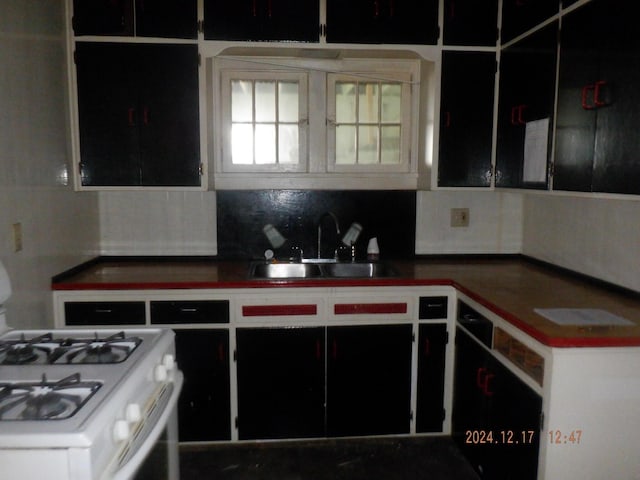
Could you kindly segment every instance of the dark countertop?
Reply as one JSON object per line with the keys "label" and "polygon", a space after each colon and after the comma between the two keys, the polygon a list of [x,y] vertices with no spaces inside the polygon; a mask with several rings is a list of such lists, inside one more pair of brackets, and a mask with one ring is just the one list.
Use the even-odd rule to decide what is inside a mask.
{"label": "dark countertop", "polygon": [[[330,286],[362,286],[451,285],[502,317],[545,345],[556,347],[640,346],[640,295],[608,286],[601,283],[520,257],[485,258],[464,257],[430,258],[392,262],[398,273],[396,277],[375,279],[353,279],[255,280],[248,277],[248,262],[221,261],[195,258],[175,259],[129,259],[102,257],[53,278],[52,290],[210,289],[221,288],[288,288]],[[560,326],[535,313],[533,308],[594,308],[603,309],[633,322],[632,326]]]}

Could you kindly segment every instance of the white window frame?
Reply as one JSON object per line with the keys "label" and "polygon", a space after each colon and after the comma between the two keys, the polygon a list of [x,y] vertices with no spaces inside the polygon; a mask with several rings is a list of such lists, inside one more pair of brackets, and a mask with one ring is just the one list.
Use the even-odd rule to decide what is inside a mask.
{"label": "white window frame", "polygon": [[[327,169],[331,172],[409,172],[411,165],[410,155],[411,151],[411,116],[412,112],[411,107],[411,74],[407,72],[374,72],[368,71],[357,75],[341,73],[337,74],[331,73],[327,77]],[[335,99],[336,91],[335,87],[338,82],[364,82],[364,81],[399,83],[401,87],[401,109],[402,113],[400,122],[401,130],[399,163],[390,164],[372,163],[362,164],[336,164],[336,103]]]}
{"label": "white window frame", "polygon": [[[223,70],[220,76],[221,104],[221,114],[219,132],[222,150],[222,172],[305,172],[308,168],[308,92],[308,79],[306,73],[300,72],[266,71],[256,70]],[[296,165],[292,163],[256,164],[234,164],[232,160],[231,117],[231,84],[232,80],[240,80],[257,81],[261,80],[280,81],[296,81],[298,85],[299,150],[299,161]]]}

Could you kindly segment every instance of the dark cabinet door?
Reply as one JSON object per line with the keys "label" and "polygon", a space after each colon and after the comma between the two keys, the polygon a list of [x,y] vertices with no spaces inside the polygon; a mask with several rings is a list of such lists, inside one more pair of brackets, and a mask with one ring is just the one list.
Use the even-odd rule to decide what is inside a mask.
{"label": "dark cabinet door", "polygon": [[440,123],[438,173],[438,186],[451,186],[488,187],[491,181],[493,120],[496,59],[495,54],[486,52],[470,52],[444,51],[442,61],[441,112]]}
{"label": "dark cabinet door", "polygon": [[200,186],[198,63],[197,45],[139,45],[83,42],[76,45],[79,129],[82,186]]}
{"label": "dark cabinet door", "polygon": [[439,38],[438,19],[438,0],[354,0],[347,2],[340,0],[327,0],[327,23],[326,36],[327,42],[334,43],[397,44],[435,44]]}
{"label": "dark cabinet door", "polygon": [[197,38],[197,0],[73,0],[73,25],[75,35],[102,35],[137,36],[175,38]]}
{"label": "dark cabinet door", "polygon": [[458,328],[456,339],[456,363],[454,385],[454,408],[452,416],[453,437],[473,466],[483,478],[494,480],[527,479],[535,480],[537,476],[542,405],[542,398],[491,355],[465,332]]}
{"label": "dark cabinet door", "polygon": [[304,328],[241,328],[236,331],[237,345],[238,426],[239,439],[305,438],[324,436],[325,403],[325,327]]}
{"label": "dark cabinet door", "polygon": [[327,436],[347,436],[409,433],[410,424],[412,326],[408,324],[391,325],[341,326],[327,328]]}
{"label": "dark cabinet door", "polygon": [[443,16],[443,44],[449,45],[490,46],[495,46],[498,38],[497,20],[498,0],[445,0]]}
{"label": "dark cabinet door", "polygon": [[444,418],[444,379],[446,347],[448,339],[446,324],[434,324],[420,324],[417,347],[418,352],[416,423],[416,429],[417,433],[430,432],[441,432]]}
{"label": "dark cabinet door", "polygon": [[559,12],[560,0],[503,0],[502,11],[502,23],[501,40],[503,44],[513,39],[519,35],[536,26]]}
{"label": "dark cabinet door", "polygon": [[198,329],[196,330],[176,330],[176,354],[178,364],[184,375],[185,381],[178,401],[179,441],[200,441],[231,440],[229,354],[229,335],[227,329]]}
{"label": "dark cabinet door", "polygon": [[549,119],[546,146],[546,164],[550,161],[551,153],[550,149],[553,127],[553,114],[555,98],[556,64],[558,35],[558,23],[554,22],[502,51],[500,63],[500,80],[498,114],[498,136],[496,160],[496,186],[501,187],[528,188],[546,188],[548,180],[545,165],[543,174],[539,179],[537,175],[528,176],[525,172],[525,145],[527,125],[531,121]]}
{"label": "dark cabinet door", "polygon": [[238,0],[230,2],[225,0],[204,0],[204,34],[206,39],[232,40],[269,41],[291,41],[314,42],[319,41],[320,24],[319,15],[320,9],[318,0]]}
{"label": "dark cabinet door", "polygon": [[608,192],[640,194],[640,139],[635,133],[635,126],[640,120],[640,111],[637,107],[640,99],[640,40],[633,33],[636,21],[628,15],[626,2],[619,1],[597,1],[587,4],[564,17],[561,38],[558,102],[558,122],[556,138],[554,189],[563,190]]}

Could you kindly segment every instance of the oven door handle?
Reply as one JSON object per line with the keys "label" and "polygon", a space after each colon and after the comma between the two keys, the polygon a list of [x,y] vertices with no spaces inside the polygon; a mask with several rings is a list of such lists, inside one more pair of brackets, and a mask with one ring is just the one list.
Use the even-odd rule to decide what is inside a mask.
{"label": "oven door handle", "polygon": [[155,423],[151,431],[141,441],[138,449],[118,471],[109,473],[109,469],[106,470],[103,479],[122,480],[128,480],[132,478],[136,472],[142,465],[161,435],[168,423],[171,415],[176,407],[178,398],[183,384],[184,378],[182,372],[175,371],[173,379],[173,388],[169,400],[165,405],[163,411]]}

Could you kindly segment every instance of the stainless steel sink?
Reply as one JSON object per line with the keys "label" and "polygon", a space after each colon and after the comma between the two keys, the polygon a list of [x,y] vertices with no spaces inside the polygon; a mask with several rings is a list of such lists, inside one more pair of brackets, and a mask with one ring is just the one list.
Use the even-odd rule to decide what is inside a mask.
{"label": "stainless steel sink", "polygon": [[322,265],[323,273],[328,277],[355,278],[375,278],[395,276],[396,274],[392,267],[389,264],[377,262],[355,262],[351,263],[337,263]]}
{"label": "stainless steel sink", "polygon": [[299,263],[261,263],[252,263],[250,271],[250,277],[255,278],[273,279],[282,278],[300,278],[319,277],[323,275],[319,265],[315,264]]}
{"label": "stainless steel sink", "polygon": [[251,264],[249,275],[252,278],[271,279],[316,278],[372,278],[391,277],[396,275],[394,270],[388,263],[374,262],[348,262],[314,263],[305,262],[301,263],[294,262],[288,263],[275,263],[255,262]]}

